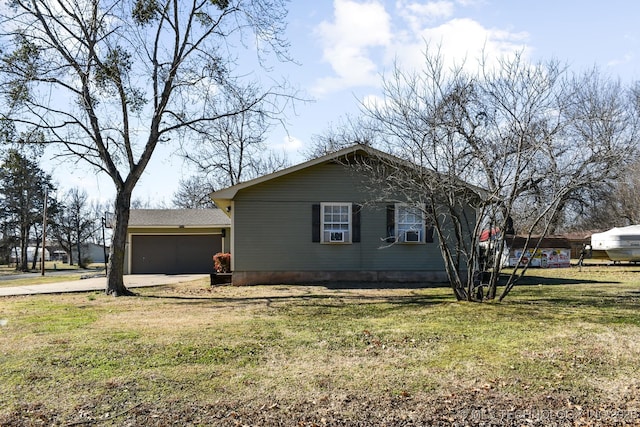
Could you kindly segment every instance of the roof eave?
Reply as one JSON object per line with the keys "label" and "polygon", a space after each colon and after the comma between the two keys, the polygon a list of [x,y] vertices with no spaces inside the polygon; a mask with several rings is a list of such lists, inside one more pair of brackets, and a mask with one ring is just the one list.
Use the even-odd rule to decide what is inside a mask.
{"label": "roof eave", "polygon": [[213,200],[217,207],[221,209],[229,215],[227,208],[240,190],[292,173],[320,164],[337,159],[346,155],[360,151],[375,150],[360,144],[357,144],[338,151],[330,153],[320,157],[275,172],[240,183],[212,193],[208,196]]}
{"label": "roof eave", "polygon": [[[244,182],[213,192],[209,196],[219,208],[229,216],[232,202],[240,190],[295,172],[314,166],[335,160],[355,153],[362,152],[368,155],[378,157],[397,164],[400,163],[415,168],[416,165],[369,146],[359,144],[355,144],[345,148],[288,168]],[[464,183],[467,188],[472,191],[480,197],[486,197],[488,193],[482,188],[466,183]]]}
{"label": "roof eave", "polygon": [[230,224],[217,224],[195,225],[165,225],[148,225],[150,224],[142,225],[133,225],[129,224],[128,227],[130,229],[182,229],[210,229],[229,228]]}
{"label": "roof eave", "polygon": [[[227,198],[213,197],[213,195],[217,193],[212,193],[211,192],[210,197],[215,204],[226,216],[230,218],[231,216],[231,207],[233,199],[234,198]],[[233,196],[235,197],[235,192]]]}

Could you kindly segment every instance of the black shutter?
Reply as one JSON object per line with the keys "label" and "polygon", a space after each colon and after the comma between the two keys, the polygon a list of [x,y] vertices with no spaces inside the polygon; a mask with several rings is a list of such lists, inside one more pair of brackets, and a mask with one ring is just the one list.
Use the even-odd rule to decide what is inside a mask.
{"label": "black shutter", "polygon": [[356,204],[352,204],[352,243],[361,243],[361,213],[362,205]]}
{"label": "black shutter", "polygon": [[427,225],[426,229],[425,242],[428,243],[433,243],[434,241],[434,226],[432,225]]}
{"label": "black shutter", "polygon": [[321,231],[320,204],[312,204],[312,242],[321,242]]}
{"label": "black shutter", "polygon": [[386,239],[387,243],[393,243],[395,240],[395,205],[387,205],[387,234]]}

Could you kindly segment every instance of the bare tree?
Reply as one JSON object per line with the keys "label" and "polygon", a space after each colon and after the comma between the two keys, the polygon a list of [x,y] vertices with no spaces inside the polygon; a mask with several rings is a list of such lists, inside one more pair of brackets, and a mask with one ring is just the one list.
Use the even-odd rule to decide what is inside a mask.
{"label": "bare tree", "polygon": [[604,221],[603,228],[636,224],[640,223],[640,161],[636,161],[624,170],[620,177],[615,183],[611,191],[601,197],[603,204],[594,210],[599,216],[608,219],[608,221]]}
{"label": "bare tree", "polygon": [[191,177],[180,181],[178,190],[174,195],[173,200],[173,204],[175,207],[188,209],[207,208],[213,208],[216,206],[208,195],[214,191],[215,187],[206,177],[196,176]]}
{"label": "bare tree", "polygon": [[[636,224],[640,223],[640,160],[637,153],[631,153],[628,162],[620,168],[620,172],[616,178],[607,183],[607,185],[590,193],[588,203],[573,206],[573,211],[579,220],[577,228],[585,230],[603,230],[614,227]],[[632,107],[631,113],[637,121],[640,116],[640,83],[636,82],[629,93],[629,100]],[[618,122],[621,116],[627,119],[629,112],[622,115],[617,114],[602,118],[605,123],[598,124],[597,129],[606,129],[608,124],[612,125]]]}
{"label": "bare tree", "polygon": [[110,209],[113,203],[106,201],[102,201],[98,199],[92,199],[89,203],[88,210],[89,212],[88,216],[95,219],[95,221],[100,225],[94,231],[89,238],[89,241],[95,244],[108,246],[104,240],[103,242],[103,225],[105,229],[105,233],[104,237],[106,241],[110,241],[110,229],[112,225],[111,222],[112,219]]}
{"label": "bare tree", "polygon": [[[468,72],[464,64],[446,69],[442,55],[426,48],[424,68],[419,72],[409,72],[396,67],[391,75],[383,81],[384,99],[376,104],[363,105],[363,112],[384,150],[406,161],[404,165],[381,161],[385,166],[379,169],[375,183],[381,198],[392,200],[400,195],[424,213],[435,229],[451,285],[457,298],[471,301],[495,297],[501,270],[505,236],[517,232],[527,237],[526,248],[537,250],[542,238],[556,225],[558,216],[572,199],[588,189],[594,190],[617,176],[636,145],[635,122],[629,113],[623,89],[596,73],[574,76],[556,61],[534,64],[528,63],[520,53],[496,62],[480,61],[477,72]],[[478,239],[483,228],[500,230],[493,247],[495,251],[488,279],[483,280]],[[500,298],[505,298],[525,270],[526,266],[514,270],[505,282]]]}
{"label": "bare tree", "polygon": [[52,236],[57,240],[60,245],[69,255],[69,264],[73,265],[74,261],[73,254],[77,252],[77,262],[79,267],[84,268],[86,267],[83,255],[83,247],[95,234],[101,228],[100,219],[91,209],[88,200],[88,194],[83,190],[77,188],[73,188],[66,192],[59,205],[57,213],[53,218],[51,229]]}
{"label": "bare tree", "polygon": [[311,160],[340,150],[354,144],[359,144],[367,147],[376,141],[376,133],[371,126],[365,125],[361,117],[357,117],[347,116],[336,124],[332,124],[323,134],[317,135],[313,135],[311,139],[312,144],[304,150],[303,154],[306,159]]}
{"label": "bare tree", "polygon": [[549,233],[555,233],[572,227],[590,205],[612,189],[626,174],[628,167],[637,157],[638,118],[634,112],[628,96],[629,91],[617,81],[601,74],[596,68],[581,74],[567,76],[564,83],[567,87],[564,94],[563,108],[558,109],[559,131],[549,148],[549,155],[553,161],[546,172],[549,179],[541,183],[535,197],[545,197],[545,189],[555,185],[566,190],[559,199],[557,213],[549,219]]}
{"label": "bare tree", "polygon": [[218,188],[234,185],[240,182],[287,167],[287,158],[283,155],[279,155],[268,149],[265,142],[266,136],[273,123],[273,116],[263,105],[268,99],[263,98],[254,85],[249,85],[243,88],[235,88],[227,93],[219,102],[213,102],[205,107],[215,112],[232,110],[241,112],[234,115],[229,115],[212,122],[198,123],[192,126],[199,136],[195,141],[195,146],[188,145],[184,157],[187,161],[196,166],[199,174]]}
{"label": "bare tree", "polygon": [[167,203],[164,199],[159,200],[150,196],[143,198],[135,198],[131,200],[131,206],[130,204],[131,209],[168,209],[169,207]]}
{"label": "bare tree", "polygon": [[236,47],[251,44],[262,62],[271,51],[280,59],[286,59],[287,42],[282,38],[286,13],[283,0],[222,0],[200,1],[164,0],[14,0],[9,7],[1,9],[0,24],[3,52],[0,62],[0,87],[6,98],[4,112],[22,129],[38,128],[45,133],[47,143],[56,145],[59,155],[83,161],[110,176],[116,189],[114,206],[115,224],[113,231],[106,292],[113,295],[133,295],[123,283],[124,253],[132,192],[158,146],[171,144],[171,136],[179,138],[198,126],[251,110],[264,100],[263,108],[277,104],[276,99],[286,93],[282,85],[273,85],[247,104],[234,105],[228,110],[203,108],[212,101],[231,92],[241,83],[234,73],[236,58],[232,53]]}

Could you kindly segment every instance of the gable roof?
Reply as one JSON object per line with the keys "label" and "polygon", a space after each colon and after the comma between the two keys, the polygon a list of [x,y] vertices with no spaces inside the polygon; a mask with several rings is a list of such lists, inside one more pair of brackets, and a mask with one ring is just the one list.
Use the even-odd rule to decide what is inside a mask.
{"label": "gable roof", "polygon": [[334,161],[338,158],[358,152],[367,152],[367,150],[375,151],[379,155],[387,155],[372,148],[357,144],[325,155],[266,175],[234,185],[218,191],[211,193],[210,196],[215,202],[216,199],[229,200],[233,199],[238,191],[267,181],[317,165],[327,162]]}
{"label": "gable roof", "polygon": [[229,214],[231,202],[239,191],[246,188],[311,167],[322,164],[335,161],[340,158],[354,154],[359,153],[371,156],[376,156],[397,162],[402,160],[374,148],[360,144],[356,144],[342,149],[278,171],[237,184],[215,192],[211,193],[210,197],[221,210]]}
{"label": "gable roof", "polygon": [[129,227],[201,227],[222,228],[231,226],[229,217],[219,209],[132,209],[130,212]]}
{"label": "gable roof", "polygon": [[[340,158],[343,158],[358,153],[368,156],[381,158],[392,163],[399,164],[404,164],[415,169],[416,165],[389,154],[366,145],[358,144],[353,145],[342,149],[279,171],[250,180],[210,193],[210,197],[221,211],[230,216],[230,210],[231,202],[239,191],[246,188],[277,178],[311,167],[322,164],[335,161]],[[464,184],[480,195],[484,190],[469,184]]]}

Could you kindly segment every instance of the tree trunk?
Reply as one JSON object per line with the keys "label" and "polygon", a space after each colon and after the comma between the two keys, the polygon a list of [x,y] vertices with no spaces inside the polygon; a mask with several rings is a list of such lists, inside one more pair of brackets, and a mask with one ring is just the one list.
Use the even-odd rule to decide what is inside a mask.
{"label": "tree trunk", "polygon": [[81,244],[78,238],[77,248],[78,258],[78,264],[79,268],[86,268],[86,266],[83,261],[81,250]]}
{"label": "tree trunk", "polygon": [[28,252],[27,254],[28,246],[28,228],[26,231],[23,226],[21,231],[20,242],[21,246],[21,250],[20,265],[19,270],[25,272],[29,271],[28,266]]}
{"label": "tree trunk", "polygon": [[[38,262],[38,252],[40,248],[39,240],[38,239],[36,235],[36,241],[34,255],[31,266],[31,270],[36,270]],[[43,257],[44,255],[44,249],[43,251]]]}
{"label": "tree trunk", "polygon": [[71,242],[71,238],[69,238],[68,242],[68,246],[65,246],[67,247],[61,245],[66,252],[67,250],[68,254],[69,258],[68,257],[69,264],[70,266],[74,265],[72,250],[73,250],[73,246]]}
{"label": "tree trunk", "polygon": [[136,294],[126,288],[123,278],[124,270],[125,252],[129,214],[131,195],[131,191],[125,191],[119,189],[116,197],[115,210],[115,223],[112,236],[107,272],[107,281],[106,294],[116,296],[132,296]]}

